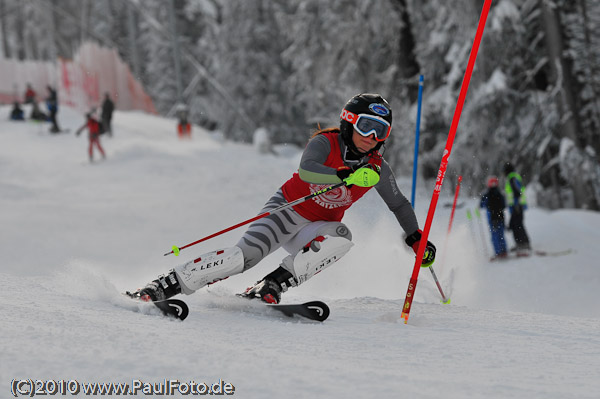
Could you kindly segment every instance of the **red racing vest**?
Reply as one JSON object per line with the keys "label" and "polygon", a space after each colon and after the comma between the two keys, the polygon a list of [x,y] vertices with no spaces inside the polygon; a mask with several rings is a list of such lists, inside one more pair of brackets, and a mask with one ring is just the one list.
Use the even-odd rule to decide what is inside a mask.
{"label": "red racing vest", "polygon": [[89,131],[89,136],[91,139],[95,139],[99,137],[100,131],[100,127],[99,123],[96,119],[92,118],[88,118],[87,122],[87,126]]}
{"label": "red racing vest", "polygon": [[[301,216],[311,221],[341,221],[347,209],[373,187],[359,187],[354,185],[350,188],[344,186],[327,192],[310,200],[304,202],[293,207]],[[314,184],[303,181],[299,176],[298,172],[295,172],[292,177],[282,186],[282,191],[285,198],[288,202],[304,197],[331,185],[332,184]],[[330,142],[331,150],[324,164],[326,166],[336,169],[340,167],[345,166],[341,152],[339,140],[340,136],[338,133],[322,133]],[[382,160],[380,153],[375,153],[374,157],[369,158],[369,163],[374,165],[381,166]]]}

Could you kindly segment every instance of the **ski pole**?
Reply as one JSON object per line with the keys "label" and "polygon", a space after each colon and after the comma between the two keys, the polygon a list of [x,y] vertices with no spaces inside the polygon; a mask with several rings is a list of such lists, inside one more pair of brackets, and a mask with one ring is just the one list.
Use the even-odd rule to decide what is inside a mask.
{"label": "ski pole", "polygon": [[303,197],[282,205],[270,211],[265,212],[254,217],[227,228],[188,244],[180,247],[174,245],[171,251],[164,254],[164,256],[172,254],[178,256],[180,251],[184,249],[210,239],[237,228],[273,214],[319,196],[343,186],[353,184],[362,187],[370,187],[376,184],[379,180],[379,174],[375,171],[369,168],[360,168],[355,172],[341,182],[327,187]]}
{"label": "ski pole", "polygon": [[431,265],[428,267],[431,273],[439,291],[442,297],[442,303],[447,304],[451,303],[450,302],[450,298],[446,298],[446,297],[439,282],[435,273]]}
{"label": "ski pole", "polygon": [[491,0],[485,0],[482,12],[479,20],[475,37],[465,72],[453,118],[437,176],[433,194],[418,249],[415,263],[409,283],[405,300],[401,315],[405,324],[407,324],[417,284],[419,272],[427,244],[427,240],[441,189],[447,168],[448,162],[451,152],[468,88],[484,29],[486,20],[491,6]]}

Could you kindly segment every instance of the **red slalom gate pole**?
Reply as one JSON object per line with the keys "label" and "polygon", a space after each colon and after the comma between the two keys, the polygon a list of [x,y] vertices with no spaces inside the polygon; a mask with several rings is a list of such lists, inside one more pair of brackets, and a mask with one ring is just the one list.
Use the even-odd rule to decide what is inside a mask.
{"label": "red slalom gate pole", "polygon": [[492,0],[485,0],[472,47],[458,99],[449,133],[445,149],[444,150],[426,220],[419,246],[413,271],[409,284],[401,316],[407,324],[416,288],[419,273],[428,238],[444,178],[459,122],[461,114],[480,44],[483,35],[485,24],[491,5]]}
{"label": "red slalom gate pole", "polygon": [[463,175],[459,176],[454,199],[452,208],[451,213],[448,230],[448,234],[450,233],[452,226],[458,197],[462,180],[462,176]]}

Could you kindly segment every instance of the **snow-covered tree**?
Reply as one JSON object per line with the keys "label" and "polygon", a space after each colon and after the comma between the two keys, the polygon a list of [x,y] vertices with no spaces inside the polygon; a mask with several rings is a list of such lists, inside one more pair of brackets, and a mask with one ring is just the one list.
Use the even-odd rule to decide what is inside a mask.
{"label": "snow-covered tree", "polygon": [[[127,0],[0,0],[0,44],[3,57],[22,59],[49,59],[71,57],[84,40],[93,40],[115,48],[136,70],[160,113],[171,115],[178,100],[172,36],[169,25],[168,6],[174,4],[178,45],[181,55],[183,101],[189,106],[191,121],[223,131],[227,138],[250,142],[257,127],[270,131],[272,141],[305,144],[313,128],[339,124],[339,112],[348,98],[360,92],[379,92],[390,101],[395,116],[392,137],[386,149],[386,157],[400,174],[408,174],[412,168],[418,75],[425,75],[419,166],[421,177],[433,178],[437,172],[470,51],[483,0],[329,0],[249,0],[240,2],[225,0]],[[592,0],[494,0],[492,6],[456,138],[448,174],[462,174],[467,192],[478,194],[490,174],[501,175],[503,162],[512,161],[535,190],[538,203],[550,207],[572,206],[599,209],[600,176],[597,168],[600,138],[600,2]]]}

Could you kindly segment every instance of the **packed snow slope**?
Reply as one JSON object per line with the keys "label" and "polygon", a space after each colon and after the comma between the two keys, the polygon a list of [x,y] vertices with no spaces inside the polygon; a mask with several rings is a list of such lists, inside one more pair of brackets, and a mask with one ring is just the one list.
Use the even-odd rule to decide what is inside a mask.
{"label": "packed snow slope", "polygon": [[[222,380],[235,386],[235,398],[598,398],[600,390],[600,270],[597,259],[600,236],[600,214],[578,210],[548,211],[534,207],[526,212],[526,223],[534,248],[550,251],[572,250],[568,255],[488,262],[491,251],[484,220],[468,220],[465,212],[476,208],[478,199],[460,197],[451,236],[447,236],[452,194],[446,189],[441,195],[430,238],[439,247],[435,270],[452,303],[443,306],[429,270],[422,269],[408,325],[399,318],[415,256],[403,243],[403,232],[374,189],[346,213],[345,221],[353,233],[355,246],[343,259],[308,282],[283,294],[285,303],[320,299],[330,304],[332,315],[322,324],[283,318],[267,312],[262,305],[243,301],[233,296],[275,268],[286,253],[278,250],[253,269],[184,298],[192,309],[186,322],[177,322],[158,315],[151,305],[139,305],[122,296],[121,292],[139,287],[182,262],[209,251],[234,244],[245,229],[239,229],[183,251],[179,258],[164,255],[174,245],[181,246],[256,215],[266,201],[297,168],[302,149],[277,145],[276,154],[261,155],[250,145],[234,144],[194,126],[192,140],[178,140],[174,120],[137,113],[116,112],[113,137],[102,137],[108,159],[90,164],[87,154],[87,134],[76,137],[73,131],[84,122],[82,115],[63,107],[58,115],[61,125],[71,133],[48,134],[48,125],[5,120],[10,107],[0,107],[0,280],[0,398],[9,398],[14,379],[51,380],[157,384],[169,380],[210,384]],[[416,209],[421,226],[424,222],[433,187],[420,182]],[[410,196],[410,180],[399,176],[400,188]],[[445,188],[455,184],[448,177]]]}

